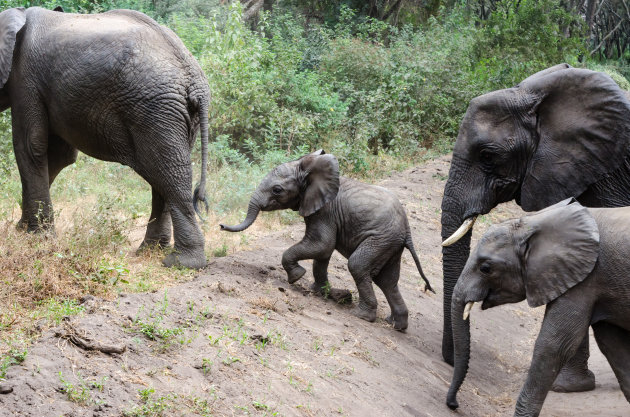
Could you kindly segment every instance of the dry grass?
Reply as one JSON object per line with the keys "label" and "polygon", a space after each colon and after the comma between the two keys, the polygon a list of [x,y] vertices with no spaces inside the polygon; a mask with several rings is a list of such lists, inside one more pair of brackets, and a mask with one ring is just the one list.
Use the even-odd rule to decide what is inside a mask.
{"label": "dry grass", "polygon": [[248,300],[248,303],[253,306],[256,307],[261,310],[266,311],[271,311],[278,312],[278,309],[276,305],[278,300],[274,301],[273,301],[266,297],[259,297],[259,298]]}
{"label": "dry grass", "polygon": [[[158,249],[147,250],[136,256],[135,251],[143,239],[150,209],[150,187],[129,170],[97,161],[92,161],[74,172],[69,167],[66,179],[62,177],[52,190],[56,222],[55,233],[41,234],[29,234],[15,228],[20,216],[20,208],[15,202],[1,201],[0,232],[5,238],[0,240],[0,369],[3,356],[17,348],[22,349],[47,326],[55,324],[63,315],[76,314],[82,311],[78,300],[87,294],[111,300],[120,292],[138,292],[159,290],[175,283],[193,279],[196,271],[180,268],[165,268],[160,264],[165,252]],[[220,232],[219,223],[240,223],[247,205],[233,202],[233,207],[221,217],[211,210],[201,225],[205,236],[207,258],[226,255],[238,250],[247,249],[249,240],[298,218],[290,213],[277,213],[262,215],[252,227],[243,233]],[[111,187],[111,181],[120,181],[124,184],[118,189]],[[219,193],[215,187],[213,195],[216,200]]]}

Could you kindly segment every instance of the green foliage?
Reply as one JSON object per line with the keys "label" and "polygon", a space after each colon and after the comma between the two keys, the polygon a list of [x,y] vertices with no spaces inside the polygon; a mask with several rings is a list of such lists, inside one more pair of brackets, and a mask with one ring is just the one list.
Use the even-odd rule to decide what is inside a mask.
{"label": "green foliage", "polygon": [[92,400],[92,396],[90,393],[90,389],[84,380],[82,379],[80,374],[78,375],[79,383],[76,385],[73,384],[64,379],[63,374],[59,370],[59,380],[62,384],[61,391],[67,395],[68,400],[78,404],[84,405],[88,405]]}
{"label": "green foliage", "polygon": [[626,76],[623,75],[624,68],[614,64],[608,65],[597,63],[592,63],[589,67],[591,70],[603,72],[610,76],[623,90],[630,91],[630,67],[626,68],[625,69],[628,75]]}
{"label": "green foliage", "polygon": [[11,348],[0,360],[0,381],[6,378],[6,373],[9,367],[13,365],[17,365],[22,363],[26,358],[28,351],[24,349]]}
{"label": "green foliage", "polygon": [[156,391],[151,387],[138,390],[139,395],[141,400],[141,404],[135,405],[130,409],[123,412],[123,415],[129,417],[159,417],[165,415],[166,412],[174,406],[173,402],[176,398],[176,395],[170,394],[154,398],[153,395]]}
{"label": "green foliage", "polygon": [[516,84],[533,73],[552,65],[564,62],[576,64],[578,57],[586,52],[584,43],[579,35],[584,31],[583,23],[579,17],[566,11],[557,0],[502,0],[496,3],[495,8],[487,20],[480,22],[480,29],[473,46],[473,65],[475,76],[490,89]]}
{"label": "green foliage", "polygon": [[59,325],[64,317],[66,317],[80,314],[84,311],[84,307],[75,300],[68,300],[70,299],[63,300],[49,299],[40,303],[44,308],[43,316],[44,316],[56,325]]}

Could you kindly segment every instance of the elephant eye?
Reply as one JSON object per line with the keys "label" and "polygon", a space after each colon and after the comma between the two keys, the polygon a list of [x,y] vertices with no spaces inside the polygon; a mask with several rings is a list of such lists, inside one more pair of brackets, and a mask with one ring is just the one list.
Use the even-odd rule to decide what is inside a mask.
{"label": "elephant eye", "polygon": [[492,271],[490,263],[486,261],[481,264],[479,268],[481,272],[485,274],[488,274]]}
{"label": "elephant eye", "polygon": [[281,186],[277,185],[274,185],[272,189],[272,193],[275,195],[279,195],[283,190]]}
{"label": "elephant eye", "polygon": [[493,160],[493,156],[492,152],[486,150],[482,150],[480,153],[480,159],[481,163],[486,164],[492,164]]}

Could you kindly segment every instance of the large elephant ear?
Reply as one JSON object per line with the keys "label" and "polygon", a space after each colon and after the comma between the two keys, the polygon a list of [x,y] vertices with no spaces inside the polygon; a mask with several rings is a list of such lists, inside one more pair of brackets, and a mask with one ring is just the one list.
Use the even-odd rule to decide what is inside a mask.
{"label": "large elephant ear", "polygon": [[583,280],[592,272],[599,255],[599,232],[596,222],[587,209],[571,198],[531,215],[521,218],[519,229],[522,235],[521,239],[524,269],[524,279],[528,303],[532,308],[549,303]]}
{"label": "large elephant ear", "polygon": [[563,63],[548,68],[540,71],[528,77],[519,84],[519,85],[530,83],[538,79],[548,75],[554,72],[565,69],[572,68],[569,64]]}
{"label": "large elephant ear", "polygon": [[332,154],[326,154],[322,149],[300,158],[299,164],[301,183],[304,190],[299,209],[299,214],[304,217],[309,216],[319,210],[328,202],[336,197],[339,189],[339,165],[337,160]]}
{"label": "large elephant ear", "polygon": [[13,8],[0,13],[0,88],[3,88],[9,77],[13,59],[13,53],[17,34],[25,23],[26,17],[24,8]]}
{"label": "large elephant ear", "polygon": [[521,188],[521,207],[527,211],[538,210],[556,202],[560,199],[572,196],[578,197],[591,185],[620,167],[627,156],[630,143],[630,102],[624,93],[610,77],[602,73],[583,69],[567,68],[534,75],[518,85],[524,96],[535,97],[537,147],[530,160]]}

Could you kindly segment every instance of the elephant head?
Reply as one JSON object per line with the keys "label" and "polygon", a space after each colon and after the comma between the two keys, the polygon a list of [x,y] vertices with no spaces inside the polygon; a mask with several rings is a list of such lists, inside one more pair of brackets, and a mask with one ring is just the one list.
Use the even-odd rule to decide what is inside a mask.
{"label": "elephant head", "polygon": [[587,210],[573,199],[567,199],[540,212],[492,226],[484,235],[466,263],[460,278],[455,287],[452,302],[453,333],[455,352],[455,368],[446,403],[452,409],[457,408],[456,395],[467,373],[470,354],[470,332],[467,320],[474,302],[481,302],[484,309],[507,303],[519,302],[526,298],[531,308],[544,305],[554,300],[585,279],[593,270],[599,255],[599,232],[595,220]]}
{"label": "elephant head", "polygon": [[9,77],[11,71],[13,59],[13,55],[17,34],[24,25],[26,20],[25,8],[11,8],[0,13],[0,88],[3,88]]}
{"label": "elephant head", "polygon": [[498,204],[514,199],[526,211],[538,210],[568,197],[578,198],[592,186],[622,167],[629,155],[630,135],[630,100],[611,78],[602,73],[572,68],[565,63],[532,75],[515,87],[488,93],[472,100],[461,124],[442,201],[442,221],[444,288],[444,327],[442,351],[444,359],[452,365],[451,298],[453,289],[469,255],[471,230],[476,216],[487,213]]}
{"label": "elephant head", "polygon": [[312,215],[337,196],[339,188],[339,167],[337,159],[332,155],[326,153],[321,149],[298,159],[275,167],[263,180],[252,195],[245,220],[237,226],[220,225],[222,230],[236,232],[244,230],[252,224],[260,211],[291,209],[298,211],[301,216],[306,217]]}

